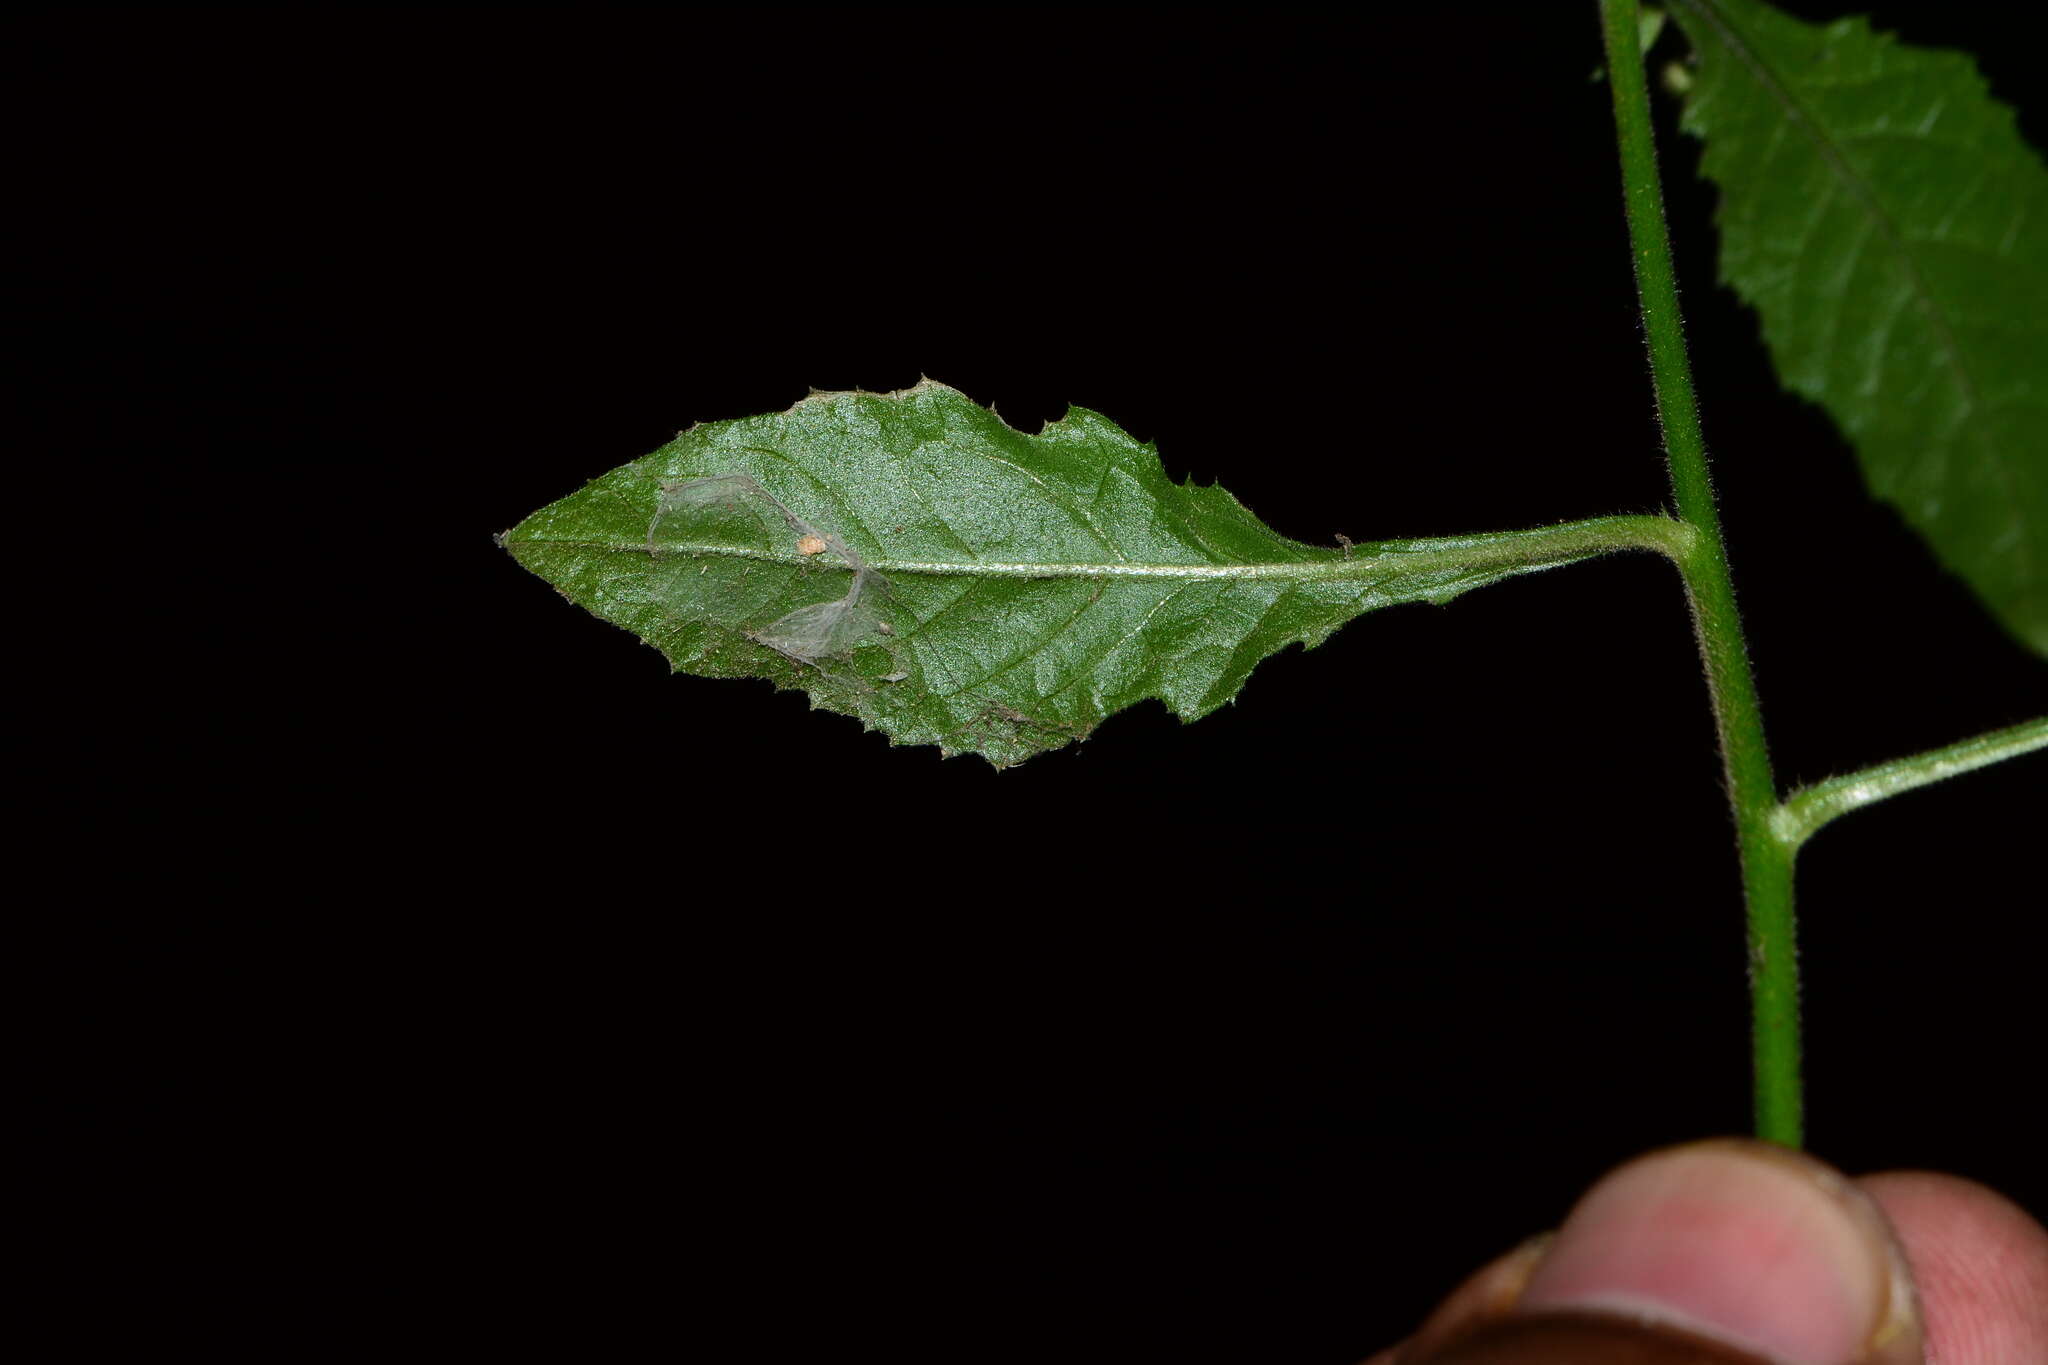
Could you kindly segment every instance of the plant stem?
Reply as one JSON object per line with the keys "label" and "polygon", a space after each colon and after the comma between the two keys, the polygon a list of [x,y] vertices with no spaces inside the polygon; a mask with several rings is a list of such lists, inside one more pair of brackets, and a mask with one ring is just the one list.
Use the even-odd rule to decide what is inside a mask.
{"label": "plant stem", "polygon": [[1940,780],[2048,747],[2048,716],[2040,718],[1815,784],[1789,795],[1777,813],[1776,824],[1780,840],[1795,852],[1814,832],[1842,814]]}
{"label": "plant stem", "polygon": [[1691,545],[1676,560],[1686,587],[1709,687],[1739,844],[1747,910],[1753,1030],[1755,1129],[1762,1138],[1797,1148],[1803,1138],[1796,930],[1792,898],[1793,850],[1775,832],[1776,790],[1735,598],[1691,381],[1665,223],[1640,41],[1638,0],[1600,0],[1609,87],[1612,92],[1634,268],[1678,518],[1697,533]]}

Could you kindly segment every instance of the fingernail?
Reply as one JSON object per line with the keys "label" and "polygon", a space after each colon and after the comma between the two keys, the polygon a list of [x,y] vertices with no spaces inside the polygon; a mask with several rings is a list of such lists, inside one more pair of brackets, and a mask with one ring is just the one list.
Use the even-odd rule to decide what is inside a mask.
{"label": "fingernail", "polygon": [[1718,1140],[1653,1153],[1615,1171],[1579,1201],[1529,1282],[1516,1311],[1590,1310],[1687,1329],[1793,1365],[1834,1365],[1918,1358],[1917,1321],[1905,1264],[1877,1207],[1831,1168],[1785,1148],[1742,1140]]}

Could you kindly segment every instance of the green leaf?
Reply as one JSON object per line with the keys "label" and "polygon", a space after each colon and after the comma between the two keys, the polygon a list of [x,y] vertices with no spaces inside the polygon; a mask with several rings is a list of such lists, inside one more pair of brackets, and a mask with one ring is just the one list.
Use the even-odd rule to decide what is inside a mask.
{"label": "green leaf", "polygon": [[1294,642],[1312,647],[1358,613],[1404,601],[1443,601],[1480,584],[1632,544],[1668,548],[1680,531],[1663,518],[1611,518],[1530,532],[1340,548],[1303,545],[1268,530],[1222,488],[1171,483],[1155,454],[1097,414],[1078,408],[1034,437],[1021,434],[953,389],[927,381],[897,394],[815,393],[785,413],[701,425],[532,516],[499,539],[513,555],[575,602],[660,648],[675,670],[711,677],[756,676],[809,692],[814,705],[854,715],[898,742],[980,753],[1002,767],[1087,736],[1105,716],[1152,696],[1190,720],[1231,701],[1259,660]]}
{"label": "green leaf", "polygon": [[1684,128],[1704,139],[1703,171],[1721,190],[1722,276],[1758,311],[1773,360],[1786,386],[1822,404],[1855,447],[1872,491],[1895,506],[2016,636],[2048,654],[2048,170],[2018,136],[2011,109],[1994,101],[1968,55],[1903,46],[1857,17],[1815,27],[1751,0],[1675,0],[1671,8],[1698,53],[1699,70],[1684,105]]}

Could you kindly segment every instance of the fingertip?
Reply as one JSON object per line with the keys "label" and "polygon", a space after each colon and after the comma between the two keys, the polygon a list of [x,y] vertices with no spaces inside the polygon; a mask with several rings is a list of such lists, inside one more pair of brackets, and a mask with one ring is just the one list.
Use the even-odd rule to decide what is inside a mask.
{"label": "fingertip", "polygon": [[2012,1201],[1985,1186],[1957,1176],[1924,1172],[1892,1172],[1862,1178],[1856,1182],[1881,1208],[1897,1234],[1917,1282],[1930,1357],[1950,1365],[2002,1365],[2006,1362],[2048,1360],[2048,1230]]}
{"label": "fingertip", "polygon": [[1905,1263],[1878,1209],[1835,1170],[1798,1152],[1748,1139],[1719,1139],[1667,1149],[1638,1158],[1606,1176],[1573,1209],[1552,1252],[1532,1277],[1518,1311],[1584,1310],[1661,1323],[1775,1359],[1819,1365],[1855,1360],[1903,1362],[1921,1359],[1912,1287]]}

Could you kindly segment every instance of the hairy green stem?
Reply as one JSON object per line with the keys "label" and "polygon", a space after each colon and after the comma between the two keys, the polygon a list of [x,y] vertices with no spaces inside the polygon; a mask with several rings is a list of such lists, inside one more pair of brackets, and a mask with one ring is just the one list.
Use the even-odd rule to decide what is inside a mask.
{"label": "hairy green stem", "polygon": [[2048,716],[2040,718],[1809,786],[1790,795],[1776,813],[1775,823],[1780,840],[1795,852],[1813,833],[1842,814],[1937,781],[2048,747]]}
{"label": "hairy green stem", "polygon": [[1775,831],[1776,790],[1734,593],[1694,397],[1665,223],[1639,35],[1638,0],[1600,0],[1633,261],[1678,518],[1697,534],[1677,560],[1687,591],[1709,687],[1739,844],[1747,910],[1753,1029],[1755,1124],[1758,1136],[1796,1148],[1803,1138],[1796,930],[1792,897],[1793,850]]}

